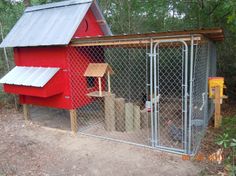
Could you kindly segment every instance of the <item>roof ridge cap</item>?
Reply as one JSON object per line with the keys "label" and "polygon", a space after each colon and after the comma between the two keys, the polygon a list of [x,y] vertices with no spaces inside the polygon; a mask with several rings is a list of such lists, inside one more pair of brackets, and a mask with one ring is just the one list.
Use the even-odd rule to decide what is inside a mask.
{"label": "roof ridge cap", "polygon": [[36,11],[48,9],[57,8],[68,6],[70,6],[80,4],[91,3],[94,1],[92,0],[65,0],[65,1],[50,3],[39,5],[28,7],[26,8],[24,12],[26,12],[24,13]]}

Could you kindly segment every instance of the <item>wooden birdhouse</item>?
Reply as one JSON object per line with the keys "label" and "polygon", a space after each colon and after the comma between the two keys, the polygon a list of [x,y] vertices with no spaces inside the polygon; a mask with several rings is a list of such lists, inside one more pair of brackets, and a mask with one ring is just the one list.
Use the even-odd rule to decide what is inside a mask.
{"label": "wooden birdhouse", "polygon": [[[93,97],[105,97],[103,96],[107,95],[111,93],[110,79],[110,75],[114,73],[112,69],[109,65],[110,64],[104,63],[90,63],[87,68],[84,74],[85,77],[92,78],[97,78],[98,80],[99,90],[97,91],[91,92],[87,94],[88,96]],[[107,76],[107,84],[108,88],[107,92],[102,90],[102,78],[104,77]]]}

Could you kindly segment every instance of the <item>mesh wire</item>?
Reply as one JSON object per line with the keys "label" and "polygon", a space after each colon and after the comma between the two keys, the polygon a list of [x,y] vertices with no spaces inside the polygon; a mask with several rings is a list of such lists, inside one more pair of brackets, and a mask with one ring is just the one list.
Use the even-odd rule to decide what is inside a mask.
{"label": "mesh wire", "polygon": [[[147,60],[147,46],[145,45],[136,46],[130,45],[124,46],[80,47],[71,47],[69,54],[69,61],[71,80],[71,89],[73,103],[77,109],[79,131],[84,133],[132,142],[140,144],[149,145],[150,141],[150,135],[148,122],[149,116],[147,112],[143,110],[145,105],[147,86],[146,74]],[[101,78],[103,94],[107,94],[105,96],[97,97],[99,88],[98,83],[98,79],[96,76],[93,80],[94,87],[88,87],[87,82],[87,78],[83,76],[89,63],[99,63],[103,62],[108,63],[114,73],[110,75],[111,89],[110,95],[108,95],[107,75]],[[86,95],[93,92],[97,95],[92,96]]]}
{"label": "mesh wire", "polygon": [[184,149],[184,137],[185,133],[184,128],[184,96],[185,72],[185,54],[184,52],[185,48],[183,44],[179,42],[170,42],[166,46],[158,48],[157,73],[157,86],[159,98],[159,102],[157,106],[157,118],[158,138],[157,136],[158,145],[170,148]]}
{"label": "mesh wire", "polygon": [[[215,77],[216,75],[216,47],[214,43],[210,42],[209,43],[209,52],[210,50],[209,55],[209,77]],[[209,99],[208,106],[208,120],[213,116],[214,110],[214,106],[213,99]]]}
{"label": "mesh wire", "polygon": [[[81,47],[70,46],[68,56],[68,67],[70,79],[71,97],[73,105],[76,110],[78,119],[77,120],[79,132],[95,136],[149,146],[153,146],[153,139],[157,141],[155,147],[164,147],[170,150],[178,149],[185,151],[185,145],[190,142],[191,150],[196,150],[204,133],[204,130],[208,121],[209,113],[213,108],[209,105],[208,107],[207,90],[207,81],[208,71],[207,67],[209,59],[208,44],[203,44],[195,45],[194,50],[195,55],[194,60],[192,106],[184,106],[189,104],[189,99],[185,93],[186,88],[189,94],[189,78],[190,72],[185,70],[186,65],[189,71],[190,63],[186,64],[185,51],[190,50],[190,48],[185,48],[183,44],[179,42],[169,42],[157,48],[157,61],[152,70],[157,69],[156,78],[156,88],[159,99],[156,105],[148,105],[153,107],[153,118],[145,106],[150,101],[158,97],[150,97],[155,94],[154,87],[150,90],[150,82],[155,82],[155,73],[150,74],[150,55],[148,55],[150,48],[150,44],[141,44],[94,46],[87,46]],[[99,77],[92,78],[83,76],[90,63],[107,63],[112,69],[110,76],[110,94],[109,91],[107,72],[101,76],[101,82],[102,94],[99,94]],[[192,107],[192,113],[191,117],[185,115]],[[186,140],[189,136],[187,135],[191,135],[191,141]],[[191,129],[191,133],[188,133],[187,127]],[[214,65],[214,62],[209,62],[209,65]],[[154,135],[154,139],[152,131],[157,131]],[[149,80],[151,75],[154,80]],[[214,59],[214,53],[210,56]],[[188,77],[188,83],[184,82]],[[190,52],[186,54],[190,57]],[[210,75],[214,74],[209,71]],[[98,65],[96,69],[100,69]],[[191,118],[191,125],[189,119]]]}
{"label": "mesh wire", "polygon": [[204,43],[206,44],[198,44],[194,47],[195,51],[195,55],[193,65],[193,84],[192,105],[192,114],[191,118],[192,118],[190,126],[192,128],[191,132],[192,153],[196,153],[197,148],[200,144],[200,142],[204,135],[205,129],[207,125],[208,119],[208,92],[207,88],[208,80],[208,64],[209,58],[208,47],[208,43]]}

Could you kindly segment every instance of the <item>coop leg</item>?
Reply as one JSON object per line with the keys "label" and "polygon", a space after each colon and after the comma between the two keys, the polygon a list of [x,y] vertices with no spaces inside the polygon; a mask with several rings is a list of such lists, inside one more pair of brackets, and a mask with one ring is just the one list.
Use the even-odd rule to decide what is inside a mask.
{"label": "coop leg", "polygon": [[30,119],[29,106],[30,105],[24,104],[23,105],[23,112],[25,121],[29,121]]}
{"label": "coop leg", "polygon": [[71,110],[70,111],[70,116],[71,126],[71,130],[75,135],[77,133],[78,129],[77,117],[77,113],[75,109]]}

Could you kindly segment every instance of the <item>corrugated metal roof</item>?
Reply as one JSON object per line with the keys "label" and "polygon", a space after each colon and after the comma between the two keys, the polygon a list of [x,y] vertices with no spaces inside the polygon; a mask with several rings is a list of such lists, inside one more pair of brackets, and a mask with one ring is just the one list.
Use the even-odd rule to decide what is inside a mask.
{"label": "corrugated metal roof", "polygon": [[[92,0],[69,0],[66,1],[37,6],[27,8],[22,16],[10,32],[3,41],[0,46],[1,47],[14,47],[37,46],[62,45],[68,45],[78,27],[86,14],[88,10],[92,4],[92,10],[97,13],[95,17],[101,20],[105,20],[104,19],[98,6],[97,3]],[[103,31],[105,35],[112,35],[109,28],[106,23],[105,25],[101,25]]]}
{"label": "corrugated metal roof", "polygon": [[38,87],[42,87],[58,72],[60,68],[56,68],[48,67],[49,68],[41,67],[32,67],[16,66],[1,79],[0,78],[0,83],[5,84],[18,85],[29,86]]}
{"label": "corrugated metal roof", "polygon": [[88,3],[90,3],[94,0],[67,0],[65,1],[58,2],[52,3],[51,3],[40,5],[28,7],[25,11],[25,12],[34,11],[45,9],[55,8],[60,7],[69,6],[79,4]]}

